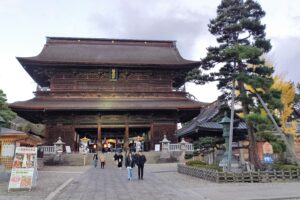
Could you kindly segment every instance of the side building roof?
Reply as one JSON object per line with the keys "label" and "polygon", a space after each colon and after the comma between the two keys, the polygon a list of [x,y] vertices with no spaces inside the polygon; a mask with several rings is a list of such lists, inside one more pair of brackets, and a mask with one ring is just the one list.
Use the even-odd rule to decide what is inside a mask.
{"label": "side building roof", "polygon": [[[199,130],[220,131],[222,131],[223,127],[222,125],[217,122],[212,121],[213,118],[217,116],[220,112],[220,107],[221,109],[222,104],[220,101],[216,100],[216,101],[206,106],[201,110],[200,114],[188,123],[183,127],[181,129],[177,130],[176,135],[178,137],[183,137],[192,134],[196,133]],[[239,122],[237,126],[233,128],[235,129],[242,130],[247,130],[247,126],[245,122]]]}

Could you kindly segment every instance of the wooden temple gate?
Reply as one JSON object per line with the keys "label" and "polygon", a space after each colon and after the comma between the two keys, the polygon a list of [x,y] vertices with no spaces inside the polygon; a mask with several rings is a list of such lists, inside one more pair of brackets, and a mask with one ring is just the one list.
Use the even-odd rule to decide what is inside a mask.
{"label": "wooden temple gate", "polygon": [[45,47],[38,56],[25,58],[18,57],[19,61],[27,72],[37,83],[38,87],[32,100],[16,102],[10,105],[11,109],[22,117],[32,122],[46,124],[46,140],[51,146],[60,136],[64,142],[74,150],[77,149],[78,138],[77,133],[82,135],[84,131],[95,131],[97,142],[100,147],[105,136],[105,130],[121,128],[124,132],[121,136],[124,140],[124,147],[128,149],[129,139],[132,134],[144,133],[148,137],[150,144],[150,149],[154,149],[154,144],[159,142],[165,134],[172,142],[176,142],[175,132],[177,123],[190,120],[197,115],[205,104],[188,98],[188,93],[182,90],[186,75],[189,70],[199,67],[200,62],[182,59],[174,41],[143,40],[100,39],[88,38],[66,38],[48,37]]}

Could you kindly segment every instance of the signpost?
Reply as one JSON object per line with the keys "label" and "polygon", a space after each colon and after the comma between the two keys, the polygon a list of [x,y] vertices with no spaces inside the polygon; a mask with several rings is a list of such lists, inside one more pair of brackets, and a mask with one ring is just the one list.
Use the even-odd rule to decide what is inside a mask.
{"label": "signpost", "polygon": [[8,192],[11,189],[27,189],[31,190],[31,188],[36,186],[37,174],[37,148],[35,147],[16,147],[15,155],[12,168],[11,175],[8,188]]}
{"label": "signpost", "polygon": [[269,142],[265,142],[263,145],[263,159],[264,163],[269,165],[273,163],[273,159],[272,156],[273,152],[273,148],[271,144]]}

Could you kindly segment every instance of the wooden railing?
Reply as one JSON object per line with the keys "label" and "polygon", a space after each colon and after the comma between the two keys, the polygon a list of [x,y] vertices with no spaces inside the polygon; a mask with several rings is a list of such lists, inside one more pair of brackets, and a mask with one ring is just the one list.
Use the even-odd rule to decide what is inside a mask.
{"label": "wooden railing", "polygon": [[[182,151],[181,146],[181,144],[179,143],[177,144],[169,144],[169,151]],[[185,151],[194,151],[193,144],[191,144],[187,143],[186,145],[185,143]]]}
{"label": "wooden railing", "polygon": [[55,150],[54,146],[40,146],[39,149],[40,147],[43,151],[43,153],[47,155],[48,154],[55,154]]}

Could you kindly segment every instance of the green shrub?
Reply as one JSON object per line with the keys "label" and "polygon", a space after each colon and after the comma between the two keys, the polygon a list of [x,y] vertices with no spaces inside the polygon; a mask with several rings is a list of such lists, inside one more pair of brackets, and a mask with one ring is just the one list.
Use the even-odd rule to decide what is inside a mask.
{"label": "green shrub", "polygon": [[202,161],[198,160],[194,160],[186,162],[186,165],[199,168],[210,170],[213,170],[222,171],[222,168],[217,165],[209,165],[206,163]]}
{"label": "green shrub", "polygon": [[215,170],[221,172],[223,171],[223,169],[217,165],[213,164],[214,165],[202,165],[200,166],[199,164],[199,168],[202,168],[210,170]]}
{"label": "green shrub", "polygon": [[188,161],[187,160],[186,165],[190,166],[199,165],[208,165],[204,162],[199,160],[190,160],[192,161]]}
{"label": "green shrub", "polygon": [[284,171],[295,170],[300,169],[298,166],[290,164],[274,164],[273,167],[274,169],[279,170],[286,170]]}

